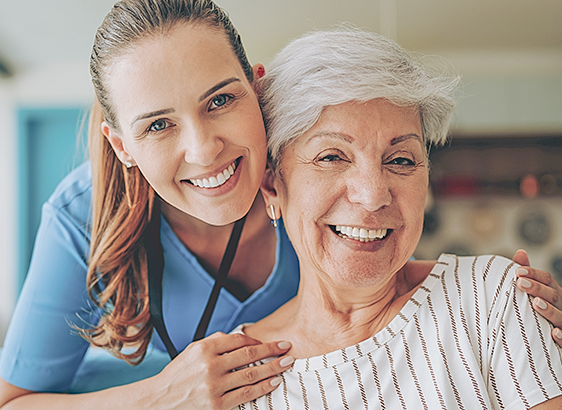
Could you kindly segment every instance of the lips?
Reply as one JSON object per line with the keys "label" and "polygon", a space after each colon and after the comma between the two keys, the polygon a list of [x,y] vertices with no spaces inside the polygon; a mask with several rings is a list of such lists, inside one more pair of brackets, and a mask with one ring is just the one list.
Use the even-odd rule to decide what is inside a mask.
{"label": "lips", "polygon": [[195,179],[189,179],[188,181],[195,186],[202,188],[208,189],[213,188],[217,188],[227,182],[234,173],[237,167],[239,160],[238,158],[237,160],[233,161],[230,165],[216,175],[209,178]]}
{"label": "lips", "polygon": [[343,238],[351,239],[356,240],[362,242],[371,242],[384,239],[387,235],[390,230],[382,228],[383,229],[369,229],[358,227],[347,226],[341,225],[334,225],[336,226],[331,226],[332,230],[339,236]]}

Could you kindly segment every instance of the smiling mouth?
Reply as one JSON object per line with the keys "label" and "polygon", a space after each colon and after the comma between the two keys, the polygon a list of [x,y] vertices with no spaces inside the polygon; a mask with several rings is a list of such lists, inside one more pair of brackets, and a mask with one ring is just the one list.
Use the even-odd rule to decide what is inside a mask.
{"label": "smiling mouth", "polygon": [[226,168],[213,177],[200,179],[192,179],[186,180],[191,184],[198,187],[207,189],[216,188],[226,183],[235,172],[236,168],[240,161],[241,157],[234,161]]}
{"label": "smiling mouth", "polygon": [[339,237],[347,239],[351,239],[363,242],[371,242],[384,239],[391,230],[387,229],[379,229],[371,230],[363,228],[353,227],[349,226],[335,225],[337,226],[330,225],[330,227]]}

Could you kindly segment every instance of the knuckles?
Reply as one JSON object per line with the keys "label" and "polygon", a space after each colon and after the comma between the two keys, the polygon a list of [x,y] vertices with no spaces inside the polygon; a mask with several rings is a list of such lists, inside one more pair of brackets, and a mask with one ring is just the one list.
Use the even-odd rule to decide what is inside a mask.
{"label": "knuckles", "polygon": [[241,396],[244,401],[250,401],[254,399],[253,391],[251,387],[250,386],[246,386],[241,389]]}
{"label": "knuckles", "polygon": [[233,334],[232,336],[236,344],[241,346],[247,344],[247,340],[245,335],[236,333],[238,334]]}
{"label": "knuckles", "polygon": [[243,370],[242,373],[244,378],[247,383],[254,383],[257,379],[257,371],[256,367],[252,366]]}
{"label": "knuckles", "polygon": [[201,357],[205,357],[212,356],[215,354],[215,347],[213,341],[209,340],[205,340],[203,341],[194,343],[192,348],[194,351],[194,353]]}
{"label": "knuckles", "polygon": [[559,292],[555,290],[553,293],[552,300],[552,304],[555,306],[559,306],[560,298]]}
{"label": "knuckles", "polygon": [[250,363],[257,361],[258,353],[256,347],[252,346],[248,346],[244,347],[244,352],[245,356],[249,359]]}

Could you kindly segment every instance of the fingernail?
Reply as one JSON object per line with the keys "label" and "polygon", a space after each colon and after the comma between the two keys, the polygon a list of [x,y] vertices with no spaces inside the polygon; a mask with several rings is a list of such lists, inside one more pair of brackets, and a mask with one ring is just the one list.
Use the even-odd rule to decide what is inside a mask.
{"label": "fingernail", "polygon": [[520,286],[526,289],[527,289],[531,287],[531,282],[526,279],[519,279],[518,282]]}
{"label": "fingernail", "polygon": [[535,303],[541,310],[545,310],[547,307],[546,303],[541,299],[537,297],[536,299],[535,297]]}
{"label": "fingernail", "polygon": [[273,379],[270,382],[271,386],[274,386],[272,387],[278,386],[281,382],[282,381],[281,377],[277,377]]}
{"label": "fingernail", "polygon": [[516,274],[521,276],[528,275],[528,273],[529,273],[527,269],[520,267],[519,266],[516,270]]}
{"label": "fingernail", "polygon": [[289,349],[291,347],[291,343],[286,341],[283,341],[278,343],[278,347],[283,350]]}
{"label": "fingernail", "polygon": [[562,341],[562,331],[560,329],[556,328],[555,328],[553,332],[554,336],[558,339],[561,339]]}
{"label": "fingernail", "polygon": [[285,367],[289,366],[294,362],[294,358],[292,356],[288,356],[284,358],[279,361],[281,367]]}

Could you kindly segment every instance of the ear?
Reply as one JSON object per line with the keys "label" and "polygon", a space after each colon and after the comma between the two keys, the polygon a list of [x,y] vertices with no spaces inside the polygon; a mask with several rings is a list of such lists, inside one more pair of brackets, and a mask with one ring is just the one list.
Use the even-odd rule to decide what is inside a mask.
{"label": "ear", "polygon": [[257,64],[252,67],[254,80],[252,85],[256,94],[259,98],[261,95],[261,84],[258,80],[264,76],[265,74],[265,67],[261,64]]}
{"label": "ear", "polygon": [[265,68],[263,64],[262,64],[259,63],[252,66],[254,81],[256,81],[263,77],[265,74]]}
{"label": "ear", "polygon": [[[279,219],[281,215],[281,209],[280,198],[278,194],[278,188],[279,180],[278,176],[276,176],[274,171],[268,166],[265,171],[260,189],[265,202],[268,215],[271,219]],[[271,215],[271,205],[274,209],[275,215]]]}
{"label": "ear", "polygon": [[122,163],[127,164],[132,164],[133,162],[132,156],[128,153],[121,137],[104,121],[103,121],[101,125],[101,130],[104,135],[112,147],[117,157]]}

